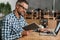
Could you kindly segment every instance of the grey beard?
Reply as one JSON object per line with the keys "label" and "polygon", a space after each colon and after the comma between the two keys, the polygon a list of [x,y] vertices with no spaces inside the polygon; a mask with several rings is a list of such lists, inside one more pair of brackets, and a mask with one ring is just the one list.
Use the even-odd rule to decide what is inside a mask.
{"label": "grey beard", "polygon": [[18,14],[22,16],[24,15],[19,12],[18,13]]}

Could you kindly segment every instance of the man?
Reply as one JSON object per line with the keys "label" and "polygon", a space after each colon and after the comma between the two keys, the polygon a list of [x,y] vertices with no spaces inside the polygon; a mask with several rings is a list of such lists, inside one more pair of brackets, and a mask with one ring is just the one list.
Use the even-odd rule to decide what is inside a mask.
{"label": "man", "polygon": [[20,0],[22,1],[18,0],[16,3],[15,10],[11,13],[9,14],[5,17],[4,17],[2,29],[2,40],[16,40],[21,37],[24,36],[28,35],[29,33],[29,31],[25,31],[21,28],[23,27],[27,25],[27,24],[23,17],[25,13],[28,8],[28,2],[25,0]]}

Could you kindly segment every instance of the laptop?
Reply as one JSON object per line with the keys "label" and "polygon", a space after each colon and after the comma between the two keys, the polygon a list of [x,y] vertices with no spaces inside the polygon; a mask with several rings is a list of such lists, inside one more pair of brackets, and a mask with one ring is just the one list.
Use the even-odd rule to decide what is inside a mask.
{"label": "laptop", "polygon": [[28,25],[22,28],[27,31],[30,30],[34,30],[34,31],[40,27],[35,23],[33,23]]}
{"label": "laptop", "polygon": [[58,34],[60,27],[60,22],[57,27],[56,27],[54,31],[49,31],[51,32],[47,31],[45,32],[41,32],[38,34],[45,36],[56,36]]}

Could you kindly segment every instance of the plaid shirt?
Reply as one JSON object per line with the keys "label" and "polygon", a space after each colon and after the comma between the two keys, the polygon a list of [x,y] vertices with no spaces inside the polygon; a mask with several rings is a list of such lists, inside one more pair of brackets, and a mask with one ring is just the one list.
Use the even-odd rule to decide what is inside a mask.
{"label": "plaid shirt", "polygon": [[20,19],[17,19],[17,18],[14,13],[11,13],[5,17],[3,21],[2,32],[2,40],[16,40],[20,37],[22,36],[21,33],[23,31],[22,27],[26,26],[27,24],[23,17],[21,15]]}

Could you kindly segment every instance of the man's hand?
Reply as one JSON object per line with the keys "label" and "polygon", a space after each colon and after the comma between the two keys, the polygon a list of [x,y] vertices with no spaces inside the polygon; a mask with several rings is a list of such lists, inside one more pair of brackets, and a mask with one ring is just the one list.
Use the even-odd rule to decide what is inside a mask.
{"label": "man's hand", "polygon": [[26,36],[31,35],[29,34],[33,31],[31,30],[27,31],[23,31],[22,33],[22,36]]}
{"label": "man's hand", "polygon": [[41,28],[37,30],[41,31],[39,32],[49,32],[51,31],[46,28]]}

